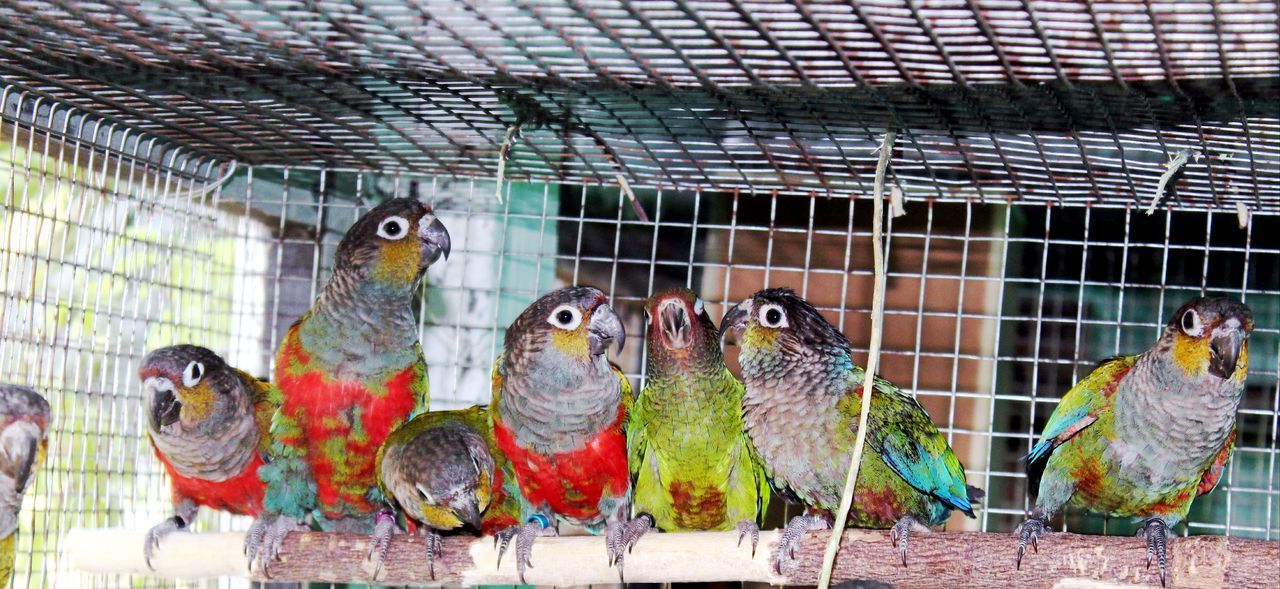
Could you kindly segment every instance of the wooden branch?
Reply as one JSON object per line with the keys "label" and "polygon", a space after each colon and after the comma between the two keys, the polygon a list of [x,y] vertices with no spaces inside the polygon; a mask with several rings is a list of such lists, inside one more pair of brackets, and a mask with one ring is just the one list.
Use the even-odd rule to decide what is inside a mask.
{"label": "wooden branch", "polygon": [[[1014,569],[1015,536],[1007,533],[940,533],[912,536],[908,568],[902,566],[885,531],[847,530],[833,572],[837,581],[856,579],[874,580],[902,587],[1018,587],[1022,589],[1089,586],[1160,585],[1156,570],[1145,568],[1145,543],[1136,538],[1052,533],[1042,537],[1040,552],[1026,555],[1021,571]],[[796,551],[797,563],[785,576],[773,575],[769,560],[779,532],[763,532],[758,552],[753,559],[748,546],[737,547],[737,533],[653,534],[643,537],[626,560],[627,582],[687,582],[740,581],[808,585],[817,582],[826,534],[811,533]],[[172,534],[164,540],[154,562],[156,571],[149,570],[142,558],[143,531],[76,529],[69,534],[65,544],[73,566],[88,573],[153,575],[167,577],[249,576],[241,550],[243,533]],[[1280,581],[1280,543],[1215,536],[1177,538],[1169,544],[1169,587],[1275,587]],[[428,576],[423,542],[418,537],[397,535],[377,582],[392,584],[511,584],[519,582],[510,553],[498,568],[492,538],[446,537],[443,557],[436,560],[434,582]],[[371,582],[366,537],[348,534],[307,533],[288,536],[281,561],[271,566],[272,581]],[[606,564],[604,543],[601,537],[538,538],[526,578],[531,584],[567,586],[618,582],[617,571]],[[254,580],[267,580],[255,571]]]}

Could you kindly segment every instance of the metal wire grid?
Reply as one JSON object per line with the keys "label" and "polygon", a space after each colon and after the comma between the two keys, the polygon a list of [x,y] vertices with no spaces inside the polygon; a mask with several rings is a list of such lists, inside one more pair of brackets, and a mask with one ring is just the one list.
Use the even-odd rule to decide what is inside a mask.
{"label": "metal wire grid", "polygon": [[89,578],[74,572],[61,556],[63,533],[73,527],[150,526],[170,511],[168,487],[144,437],[144,414],[136,378],[137,364],[149,348],[199,337],[217,348],[232,340],[234,256],[214,244],[235,233],[233,220],[209,208],[209,179],[219,163],[60,104],[7,87],[0,90],[0,201],[0,231],[5,235],[0,250],[0,380],[32,385],[50,400],[54,413],[48,457],[27,496],[19,527],[14,587],[63,587],[135,583],[124,579]]}
{"label": "metal wire grid", "polygon": [[781,190],[799,193],[866,192],[875,159],[870,153],[887,124],[903,134],[893,179],[908,196],[1130,203],[1150,199],[1169,158],[1188,150],[1197,156],[1172,183],[1181,201],[1274,208],[1280,200],[1280,138],[1273,102],[1280,89],[1280,10],[1275,2],[1068,2],[984,0],[880,0],[854,3],[651,0],[340,2],[239,3],[18,0],[0,6],[0,73],[8,80],[214,156],[247,162],[409,170],[449,175],[492,176],[505,129],[520,120],[528,124],[507,168],[512,177],[611,183],[618,172],[637,185],[687,189]]}

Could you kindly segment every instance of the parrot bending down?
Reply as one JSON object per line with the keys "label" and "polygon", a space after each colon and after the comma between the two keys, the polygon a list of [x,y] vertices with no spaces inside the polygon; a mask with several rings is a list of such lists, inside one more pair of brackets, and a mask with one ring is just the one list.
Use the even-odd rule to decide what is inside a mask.
{"label": "parrot bending down", "polygon": [[300,522],[310,514],[324,530],[370,533],[383,500],[377,486],[374,454],[394,429],[414,415],[427,409],[428,400],[427,366],[419,342],[412,297],[428,266],[450,251],[450,235],[428,206],[410,198],[388,199],[359,218],[337,246],[333,274],[309,311],[289,328],[277,353],[273,391],[281,405],[272,422],[268,463],[259,470],[267,488],[264,500],[266,516],[256,522],[246,537],[246,551],[251,563],[258,558],[264,567],[276,557],[287,533],[308,529]]}
{"label": "parrot bending down", "polygon": [[679,288],[650,296],[646,306],[646,321],[648,325],[646,383],[636,401],[628,430],[629,462],[634,481],[634,510],[653,515],[656,527],[664,531],[739,529],[740,534],[752,533],[753,547],[758,537],[757,521],[767,506],[770,491],[763,468],[744,428],[742,413],[743,386],[725,367],[716,326],[703,308],[703,301],[690,289]]}
{"label": "parrot bending down", "polygon": [[31,389],[16,385],[0,384],[0,587],[7,587],[14,568],[15,545],[19,514],[25,492],[33,480],[36,472],[44,462],[47,446],[48,430],[51,418],[50,407],[46,399]]}
{"label": "parrot bending down", "polygon": [[1111,516],[1144,518],[1139,534],[1146,537],[1149,567],[1153,557],[1158,561],[1162,585],[1165,581],[1167,558],[1164,544],[1171,538],[1170,529],[1185,518],[1193,499],[1214,489],[1233,450],[1237,410],[1244,388],[1248,362],[1247,339],[1254,325],[1250,308],[1230,298],[1196,298],[1178,308],[1154,346],[1141,354],[1108,359],[1066,393],[1052,414],[1039,441],[1026,457],[1030,494],[1036,496],[1035,507],[1018,529],[1018,567],[1029,543],[1038,550],[1038,540],[1050,520],[1067,504]]}
{"label": "parrot bending down", "polygon": [[[865,370],[854,365],[848,340],[811,305],[788,289],[769,289],[760,291],[729,310],[722,322],[722,341],[741,346],[740,361],[745,389],[743,407],[746,429],[763,460],[767,474],[780,494],[800,500],[809,512],[788,522],[773,561],[779,573],[805,531],[829,528],[840,501],[856,438]],[[905,567],[909,535],[943,524],[954,509],[973,517],[973,505],[984,493],[967,485],[964,470],[945,438],[914,398],[884,379],[874,379],[866,440],[848,523],[855,527],[890,528]]]}
{"label": "parrot bending down", "polygon": [[[502,468],[506,463],[493,440],[488,407],[476,406],[468,409],[422,413],[396,429],[378,451],[376,462],[380,488],[387,502],[405,514],[408,531],[422,534],[426,542],[429,567],[434,579],[434,561],[441,548],[440,536],[435,530],[455,530],[465,526],[476,532],[491,534],[518,524],[519,507],[503,488]],[[393,513],[389,510],[380,514],[370,545],[370,555],[375,555],[379,570],[397,527]]]}
{"label": "parrot bending down", "polygon": [[194,521],[201,505],[239,515],[258,516],[262,510],[265,487],[258,474],[268,440],[267,429],[277,406],[268,400],[268,384],[230,366],[212,350],[192,345],[177,345],[152,351],[142,361],[139,372],[148,409],[148,433],[155,453],[171,480],[175,515],[154,527],[148,532],[144,545],[144,554],[148,566],[162,538],[173,531],[187,529]]}
{"label": "parrot bending down", "polygon": [[600,290],[586,286],[557,289],[534,302],[519,315],[506,332],[504,353],[496,360],[493,375],[493,401],[490,407],[496,444],[509,462],[506,480],[511,493],[520,501],[522,525],[501,532],[503,551],[512,537],[516,538],[517,566],[522,580],[536,536],[556,533],[552,525],[567,521],[595,533],[606,532],[609,560],[622,570],[622,551],[630,547],[650,524],[644,516],[630,520],[630,483],[625,432],[632,396],[630,385],[622,371],[607,360],[606,351],[613,343],[622,348],[625,336],[623,325]]}

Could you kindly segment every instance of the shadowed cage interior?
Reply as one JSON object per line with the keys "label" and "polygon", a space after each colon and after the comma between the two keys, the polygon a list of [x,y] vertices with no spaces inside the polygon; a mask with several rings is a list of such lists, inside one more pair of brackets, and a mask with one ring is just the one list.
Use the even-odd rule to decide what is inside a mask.
{"label": "shadowed cage interior", "polygon": [[[279,338],[325,283],[340,236],[362,212],[394,195],[431,202],[454,238],[452,257],[430,268],[416,306],[431,379],[432,409],[456,408],[489,400],[489,371],[508,323],[539,294],[558,286],[589,283],[607,292],[627,327],[628,345],[618,359],[639,390],[645,368],[641,304],[650,292],[677,285],[700,291],[713,318],[758,288],[788,285],[813,302],[848,335],[865,364],[871,308],[871,176],[885,127],[899,128],[888,180],[906,215],[887,219],[887,290],[881,375],[916,394],[956,449],[971,482],[989,492],[976,521],[953,517],[947,528],[1011,532],[1028,506],[1021,461],[1063,393],[1103,358],[1145,350],[1184,300],[1206,293],[1234,296],[1250,305],[1256,319],[1236,450],[1219,490],[1196,501],[1182,533],[1280,539],[1280,119],[1273,110],[1279,72],[1274,3],[1121,3],[1086,8],[1072,3],[871,2],[858,6],[716,2],[393,3],[273,5],[243,14],[203,3],[109,1],[83,6],[36,1],[0,5],[0,233],[0,381],[32,384],[49,398],[55,411],[49,454],[21,512],[15,587],[171,586],[166,580],[82,576],[58,552],[64,531],[74,527],[148,528],[170,514],[168,484],[148,445],[136,368],[148,348],[186,342],[205,344],[253,375],[267,376]],[[1132,532],[1133,523],[1068,512],[1067,530]],[[504,133],[521,124],[501,186],[492,181]],[[247,522],[205,511],[199,529],[243,529]],[[627,177],[649,219],[642,221],[617,183]]]}

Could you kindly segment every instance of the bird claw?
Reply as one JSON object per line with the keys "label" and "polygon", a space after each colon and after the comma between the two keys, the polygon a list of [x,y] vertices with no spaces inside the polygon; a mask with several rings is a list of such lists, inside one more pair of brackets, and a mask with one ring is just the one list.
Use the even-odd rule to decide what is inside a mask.
{"label": "bird claw", "polygon": [[785,527],[774,557],[774,572],[781,575],[784,565],[796,560],[794,552],[806,532],[824,530],[830,528],[830,523],[825,518],[815,515],[800,515],[791,519]]}
{"label": "bird claw", "polygon": [[625,581],[623,573],[625,554],[630,553],[634,546],[648,531],[652,529],[655,522],[652,516],[646,513],[642,513],[625,522],[611,522],[607,525],[606,536],[607,555],[610,566],[617,566],[620,581]]}
{"label": "bird claw", "polygon": [[392,538],[398,529],[394,516],[390,511],[384,509],[378,513],[375,528],[370,538],[368,552],[365,558],[373,560],[375,565],[372,579],[376,580],[382,569],[383,563],[388,552]]}
{"label": "bird claw", "polygon": [[435,580],[434,569],[434,562],[437,557],[442,557],[443,553],[443,539],[438,533],[424,528],[422,535],[424,540],[427,556],[430,578]]}
{"label": "bird claw", "polygon": [[1033,549],[1038,554],[1038,540],[1041,534],[1046,531],[1045,520],[1033,516],[1028,518],[1016,528],[1015,533],[1019,535],[1019,540],[1017,549],[1016,568],[1020,570],[1020,564],[1029,542]]}
{"label": "bird claw", "polygon": [[513,537],[516,545],[517,570],[521,584],[525,584],[525,568],[533,568],[531,561],[532,547],[536,537],[555,534],[555,530],[536,517],[522,525],[502,530],[495,534],[495,542],[499,542],[497,563],[498,567]]}
{"label": "bird claw", "polygon": [[269,562],[278,561],[285,537],[292,532],[305,532],[311,529],[298,520],[291,517],[283,516],[272,521],[262,520],[256,520],[246,535],[245,544],[245,550],[251,572],[255,561],[259,563],[259,568],[264,576],[270,578]]}
{"label": "bird claw", "polygon": [[907,565],[907,558],[909,538],[912,532],[927,533],[932,533],[931,529],[924,525],[912,516],[903,516],[891,529],[891,537],[893,545],[899,549],[904,569]]}
{"label": "bird claw", "polygon": [[1150,569],[1153,558],[1158,562],[1161,586],[1166,586],[1167,568],[1167,554],[1166,547],[1170,537],[1168,526],[1161,518],[1152,518],[1147,520],[1143,526],[1138,529],[1137,536],[1145,538],[1147,547],[1146,569]]}
{"label": "bird claw", "polygon": [[749,520],[744,520],[737,523],[736,529],[739,533],[738,541],[737,545],[740,546],[743,539],[749,534],[751,538],[751,554],[753,559],[755,555],[760,535],[760,529],[756,522]]}
{"label": "bird claw", "polygon": [[180,517],[176,515],[167,519],[150,529],[147,534],[144,541],[144,559],[149,569],[154,570],[152,563],[154,552],[158,547],[162,538],[175,531],[183,530],[187,527],[185,521]]}

